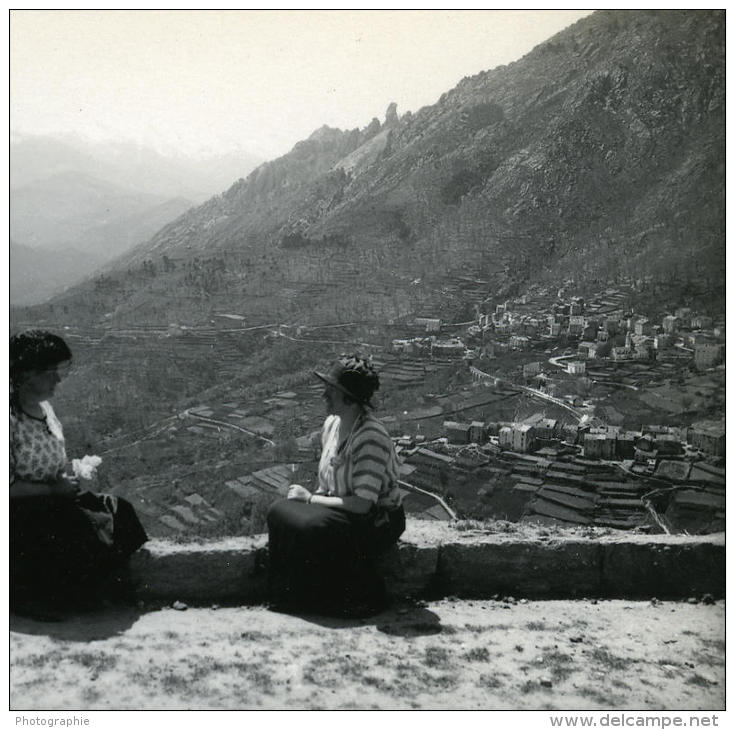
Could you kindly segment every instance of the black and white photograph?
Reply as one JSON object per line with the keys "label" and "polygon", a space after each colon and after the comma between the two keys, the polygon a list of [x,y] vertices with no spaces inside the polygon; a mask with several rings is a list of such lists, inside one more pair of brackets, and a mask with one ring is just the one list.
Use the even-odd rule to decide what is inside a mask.
{"label": "black and white photograph", "polygon": [[[9,502],[8,510],[9,710],[14,727],[71,718],[98,730],[111,718],[150,726],[146,711],[511,711],[484,720],[534,727],[660,723],[664,715],[685,727],[718,726],[725,718],[726,18],[725,9],[285,10],[10,9],[9,18]],[[215,714],[212,723],[242,723],[248,716]]]}

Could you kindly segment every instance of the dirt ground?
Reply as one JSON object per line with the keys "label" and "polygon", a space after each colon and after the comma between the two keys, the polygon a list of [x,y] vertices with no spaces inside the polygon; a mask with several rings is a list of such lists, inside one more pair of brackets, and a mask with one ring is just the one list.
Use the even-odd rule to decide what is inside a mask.
{"label": "dirt ground", "polygon": [[451,599],[399,606],[371,619],[347,620],[277,614],[262,607],[165,609],[142,612],[131,609],[109,610],[48,624],[11,615],[10,654],[10,707],[14,710],[173,709],[368,709],[723,710],[725,706],[725,601],[710,605],[683,602],[577,601],[463,601]]}

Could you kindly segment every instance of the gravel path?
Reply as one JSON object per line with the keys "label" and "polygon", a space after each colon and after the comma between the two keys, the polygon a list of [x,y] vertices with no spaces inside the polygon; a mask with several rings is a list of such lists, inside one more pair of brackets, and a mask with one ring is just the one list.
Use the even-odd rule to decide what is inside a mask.
{"label": "gravel path", "polygon": [[710,605],[681,602],[577,601],[503,602],[445,600],[393,609],[369,620],[343,620],[272,613],[262,607],[165,609],[146,612],[116,609],[49,624],[11,616],[10,653],[10,705],[13,710],[162,709],[513,709],[723,710],[725,705],[725,601]]}

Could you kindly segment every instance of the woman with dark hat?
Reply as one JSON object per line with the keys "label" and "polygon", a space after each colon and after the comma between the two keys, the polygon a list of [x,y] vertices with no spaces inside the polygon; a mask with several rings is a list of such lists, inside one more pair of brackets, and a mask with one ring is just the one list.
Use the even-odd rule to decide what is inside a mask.
{"label": "woman with dark hat", "polygon": [[318,487],[313,493],[300,485],[291,485],[287,498],[274,503],[268,514],[271,600],[277,608],[334,613],[371,613],[383,607],[385,600],[384,582],[377,574],[374,563],[376,556],[396,542],[406,527],[398,481],[398,461],[392,441],[383,424],[369,412],[372,396],[379,386],[378,375],[366,360],[355,357],[343,357],[326,373],[314,372],[325,383],[324,398],[328,415],[322,428],[322,449],[318,472]]}
{"label": "woman with dark hat", "polygon": [[[148,539],[130,503],[122,498],[80,491],[78,478],[66,475],[67,459],[63,431],[49,400],[71,363],[71,351],[62,338],[43,330],[29,330],[10,338],[10,576],[11,608],[17,612],[50,618],[55,611],[71,608],[94,596],[94,590]],[[101,461],[98,457],[86,457],[79,465],[84,476]]]}

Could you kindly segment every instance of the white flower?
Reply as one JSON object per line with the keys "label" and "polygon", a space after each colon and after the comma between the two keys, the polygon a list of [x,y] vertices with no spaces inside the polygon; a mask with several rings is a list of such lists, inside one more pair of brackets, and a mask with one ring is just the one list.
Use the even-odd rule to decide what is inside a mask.
{"label": "white flower", "polygon": [[94,478],[98,467],[102,462],[101,456],[93,455],[86,455],[81,459],[72,459],[72,468],[75,477],[86,480],[90,480]]}

